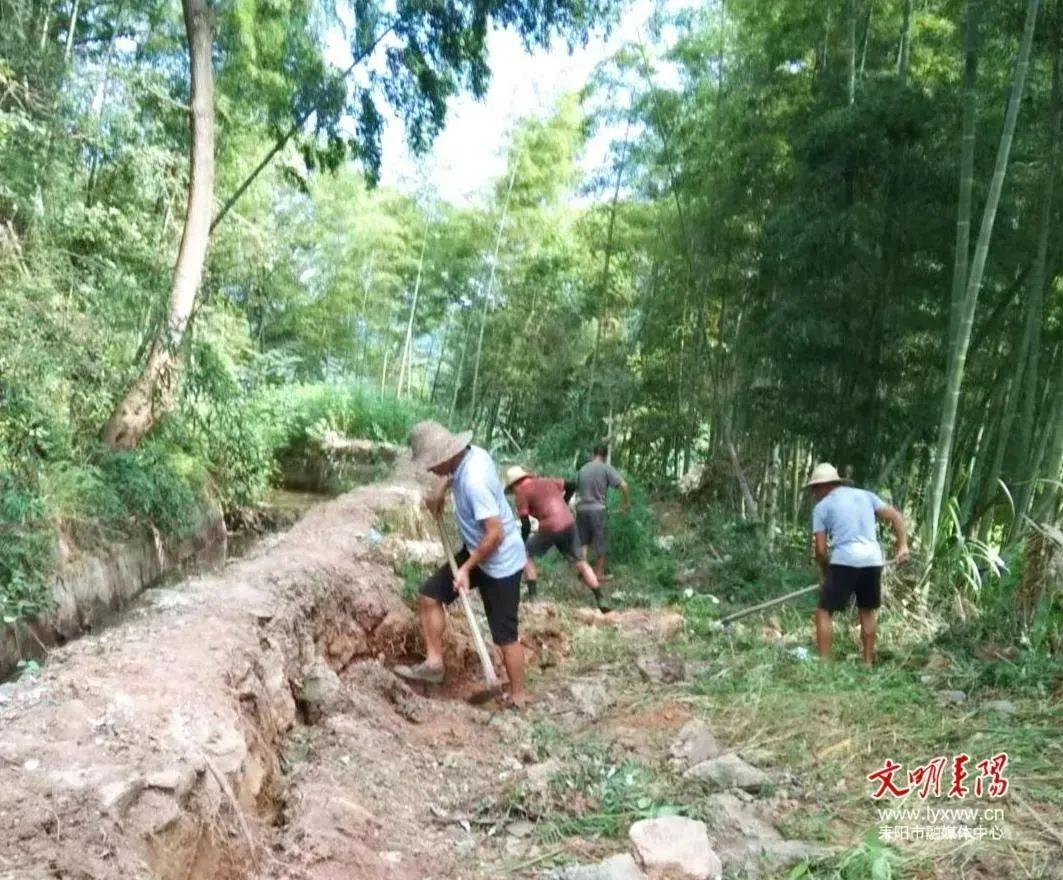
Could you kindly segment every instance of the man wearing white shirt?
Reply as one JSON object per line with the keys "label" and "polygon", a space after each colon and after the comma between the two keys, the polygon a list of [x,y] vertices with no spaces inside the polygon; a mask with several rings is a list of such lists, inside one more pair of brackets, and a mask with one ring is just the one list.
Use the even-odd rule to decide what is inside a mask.
{"label": "man wearing white shirt", "polygon": [[822,570],[822,585],[816,615],[816,639],[820,656],[826,660],[830,656],[833,631],[832,613],[844,610],[855,596],[860,621],[863,662],[869,665],[873,662],[876,642],[876,612],[881,603],[881,581],[884,559],[877,535],[877,519],[890,521],[896,538],[898,563],[905,563],[909,557],[903,515],[872,492],[848,486],[831,463],[820,463],[813,471],[806,485],[816,500],[812,515],[815,556]]}
{"label": "man wearing white shirt", "polygon": [[398,666],[395,672],[409,679],[437,683],[444,679],[443,640],[445,625],[445,607],[457,599],[459,593],[475,588],[480,591],[493,641],[501,649],[510,687],[509,700],[518,707],[527,701],[524,685],[524,653],[518,639],[518,614],[521,579],[527,558],[517,522],[506,498],[495,464],[488,451],[470,444],[471,432],[454,434],[435,421],[425,421],[412,428],[411,439],[415,462],[442,479],[435,491],[425,498],[425,506],[436,516],[443,510],[447,488],[452,488],[457,525],[464,545],[456,557],[458,568],[456,577],[446,563],[420,587],[419,614],[426,650],[425,661],[412,667]]}

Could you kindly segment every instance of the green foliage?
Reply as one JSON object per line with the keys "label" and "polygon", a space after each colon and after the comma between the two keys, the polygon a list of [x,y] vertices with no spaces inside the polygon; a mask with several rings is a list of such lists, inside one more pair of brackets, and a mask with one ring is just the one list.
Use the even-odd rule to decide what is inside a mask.
{"label": "green foliage", "polygon": [[539,834],[545,843],[554,843],[571,836],[617,838],[625,834],[631,823],[641,819],[685,813],[684,808],[672,801],[674,793],[668,781],[655,775],[650,768],[636,761],[617,757],[613,745],[592,741],[554,744],[555,732],[540,727],[538,744],[542,753],[550,749],[562,768],[549,782],[549,789],[533,792],[522,789],[511,793],[509,809],[536,818],[539,822]]}
{"label": "green foliage", "polygon": [[125,517],[136,523],[152,523],[166,534],[185,536],[193,533],[199,525],[198,513],[202,502],[201,487],[198,482],[194,463],[184,461],[178,456],[154,444],[149,444],[136,451],[107,454],[102,460],[100,470],[105,481],[113,486],[114,491],[122,505]]}
{"label": "green foliage", "polygon": [[904,867],[904,861],[900,853],[882,842],[876,829],[871,829],[859,845],[844,853],[813,863],[803,862],[793,867],[787,876],[787,880],[901,880],[914,875]]}
{"label": "green foliage", "polygon": [[54,533],[43,521],[45,506],[40,496],[19,484],[10,476],[0,472],[0,614],[6,623],[47,610],[50,601],[42,574],[47,571],[56,556],[56,542]]}
{"label": "green foliage", "polygon": [[264,389],[255,405],[257,415],[266,429],[266,444],[276,457],[311,452],[319,448],[319,440],[327,429],[342,435],[400,444],[406,442],[410,429],[417,421],[432,416],[432,410],[420,404],[403,402],[389,394],[378,392],[361,383],[337,384],[291,384]]}

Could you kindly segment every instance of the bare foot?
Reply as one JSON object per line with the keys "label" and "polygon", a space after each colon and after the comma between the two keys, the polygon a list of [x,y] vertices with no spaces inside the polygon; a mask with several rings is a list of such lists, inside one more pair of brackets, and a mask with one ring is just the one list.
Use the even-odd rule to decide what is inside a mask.
{"label": "bare foot", "polygon": [[533,701],[530,695],[526,692],[522,692],[517,694],[510,694],[506,696],[504,703],[505,708],[519,710],[525,708],[530,705]]}

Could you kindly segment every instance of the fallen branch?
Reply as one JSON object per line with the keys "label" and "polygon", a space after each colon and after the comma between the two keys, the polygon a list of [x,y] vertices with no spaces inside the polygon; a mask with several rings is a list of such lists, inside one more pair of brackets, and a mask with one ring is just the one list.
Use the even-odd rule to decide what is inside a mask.
{"label": "fallen branch", "polygon": [[248,846],[250,858],[253,866],[257,867],[257,857],[255,843],[245,818],[229,782],[205,753],[203,759],[205,764],[218,783],[223,793],[229,802],[239,824]]}

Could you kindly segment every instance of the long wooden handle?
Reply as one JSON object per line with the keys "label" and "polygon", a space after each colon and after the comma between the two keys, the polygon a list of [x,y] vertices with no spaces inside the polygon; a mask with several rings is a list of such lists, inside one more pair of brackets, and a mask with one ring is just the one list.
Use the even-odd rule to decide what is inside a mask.
{"label": "long wooden handle", "polygon": [[[489,655],[484,640],[467,594],[463,591],[458,591],[461,602],[474,643],[475,649],[481,662],[486,689],[490,691],[497,691],[502,688]],[[441,541],[445,550],[452,574],[456,578],[459,570],[442,522],[442,518],[437,514],[435,518]]]}
{"label": "long wooden handle", "polygon": [[772,606],[777,605],[802,595],[812,592],[821,586],[817,583],[784,595],[735,612],[720,619],[720,623],[725,625],[733,621],[748,615]]}
{"label": "long wooden handle", "polygon": [[[738,611],[721,618],[720,623],[726,625],[733,621],[763,609],[777,605],[820,588],[821,584],[817,583]],[[896,559],[886,560],[883,567],[888,568],[897,564]]]}

